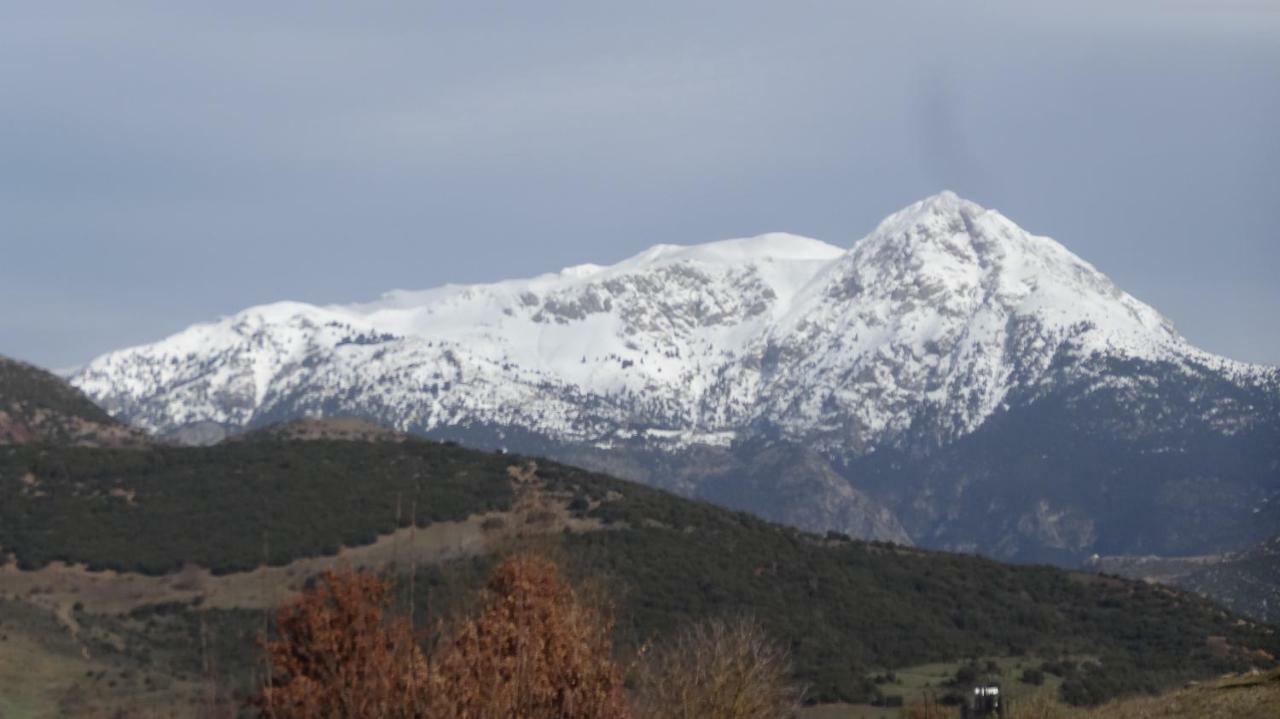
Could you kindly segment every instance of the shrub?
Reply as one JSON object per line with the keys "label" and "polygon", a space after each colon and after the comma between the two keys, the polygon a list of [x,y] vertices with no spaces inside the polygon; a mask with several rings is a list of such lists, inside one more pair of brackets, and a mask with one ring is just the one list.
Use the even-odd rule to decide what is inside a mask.
{"label": "shrub", "polygon": [[975,683],[978,677],[978,670],[976,666],[972,664],[967,664],[959,667],[954,674],[951,683],[956,686],[967,687]]}
{"label": "shrub", "polygon": [[711,619],[693,625],[678,635],[673,642],[647,653],[637,668],[637,702],[640,716],[655,719],[774,719],[788,715],[797,704],[798,694],[788,680],[790,667],[786,650],[768,638],[760,624],[748,619]]}

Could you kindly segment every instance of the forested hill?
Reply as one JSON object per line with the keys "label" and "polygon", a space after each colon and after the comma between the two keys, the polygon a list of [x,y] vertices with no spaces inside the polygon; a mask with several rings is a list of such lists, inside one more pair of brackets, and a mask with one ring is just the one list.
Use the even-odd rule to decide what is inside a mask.
{"label": "forested hill", "polygon": [[0,445],[33,442],[48,442],[97,446],[138,446],[145,443],[144,436],[113,419],[80,391],[52,373],[20,361],[0,356]]}
{"label": "forested hill", "polygon": [[[207,448],[153,447],[137,450],[29,445],[0,448],[0,546],[28,571],[58,560],[125,572],[168,573],[191,561],[223,574],[247,571],[266,559],[276,566],[366,543],[411,521],[410,505],[421,527],[484,513],[501,524],[537,529],[538,515],[521,514],[519,492],[535,491],[544,505],[578,522],[553,526],[541,535],[577,574],[603,579],[618,603],[620,640],[633,644],[669,631],[688,618],[751,612],[792,648],[796,674],[815,700],[867,699],[877,691],[869,677],[875,670],[976,656],[1017,655],[1050,662],[1073,656],[1062,692],[1078,701],[1095,701],[1121,693],[1157,689],[1196,677],[1273,664],[1280,642],[1273,628],[1243,620],[1194,595],[1138,582],[1079,574],[1042,566],[1014,566],[974,557],[810,534],[664,492],[543,460],[528,475],[529,459],[425,441],[293,441],[269,433]],[[425,567],[422,587],[487,560],[482,553],[461,563]],[[518,491],[510,468],[523,468],[527,479]],[[182,604],[184,613],[213,611]]]}

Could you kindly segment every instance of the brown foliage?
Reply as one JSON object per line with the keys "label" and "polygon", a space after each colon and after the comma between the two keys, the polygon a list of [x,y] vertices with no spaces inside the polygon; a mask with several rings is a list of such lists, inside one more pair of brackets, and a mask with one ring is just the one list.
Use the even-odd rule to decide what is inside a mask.
{"label": "brown foliage", "polygon": [[791,716],[798,698],[796,690],[788,681],[789,662],[785,649],[770,640],[757,622],[746,619],[728,620],[715,619],[695,624],[676,637],[674,641],[647,654],[640,663],[637,673],[639,713],[648,719],[774,719]]}
{"label": "brown foliage", "polygon": [[555,564],[537,556],[516,556],[497,566],[489,583],[490,600],[480,615],[463,623],[443,649],[433,667],[433,684],[439,691],[435,702],[441,711],[440,716],[455,719],[496,719],[515,716],[536,719],[624,719],[630,715],[623,695],[621,672],[610,656],[610,623],[600,612],[588,606],[562,578]]}
{"label": "brown foliage", "polygon": [[529,555],[504,560],[495,570],[489,584],[487,601],[479,616],[463,621],[429,662],[418,647],[405,618],[386,615],[390,591],[385,581],[369,573],[326,572],[320,583],[280,609],[277,618],[279,639],[263,643],[273,678],[252,702],[268,716],[284,719],[310,719],[318,717],[419,717],[425,719],[625,719],[630,716],[623,692],[621,672],[610,656],[610,625],[601,612],[589,607],[562,578],[554,563]]}
{"label": "brown foliage", "polygon": [[417,711],[427,675],[425,661],[414,641],[406,618],[386,615],[390,592],[387,582],[368,572],[325,571],[317,585],[279,608],[276,619],[279,639],[263,642],[271,680],[252,702],[268,717],[307,719],[315,717],[411,717],[421,715]]}

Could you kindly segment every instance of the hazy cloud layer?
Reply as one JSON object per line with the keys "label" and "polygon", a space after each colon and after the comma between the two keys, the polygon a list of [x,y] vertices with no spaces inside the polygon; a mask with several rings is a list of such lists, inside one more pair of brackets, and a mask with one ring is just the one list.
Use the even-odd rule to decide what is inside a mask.
{"label": "hazy cloud layer", "polygon": [[320,9],[313,3],[216,3],[205,8],[160,3],[32,3],[0,9],[0,303],[0,351],[52,366],[68,365],[263,301],[344,302],[371,298],[385,290],[528,275],[582,262],[613,262],[657,242],[691,243],[784,229],[848,246],[892,210],[944,187],[1001,210],[1030,230],[1055,237],[1169,316],[1190,339],[1234,358],[1280,364],[1280,245],[1275,227],[1280,211],[1280,2],[1076,3],[1028,12],[1019,4],[894,3],[892,8],[860,3],[360,3]]}

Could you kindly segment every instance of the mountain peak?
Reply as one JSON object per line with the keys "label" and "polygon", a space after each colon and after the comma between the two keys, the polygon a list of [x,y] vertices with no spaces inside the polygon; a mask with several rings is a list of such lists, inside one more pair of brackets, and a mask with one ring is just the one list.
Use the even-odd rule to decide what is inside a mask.
{"label": "mountain peak", "polygon": [[1069,341],[1083,351],[1102,351],[1151,358],[1183,353],[1191,349],[1157,311],[1119,289],[1107,276],[1051,238],[1031,234],[1006,217],[946,190],[896,211],[856,245],[838,272],[830,274],[827,293],[857,302],[877,314],[925,327],[940,326],[932,317],[970,319],[965,325],[943,322],[965,333],[974,322],[995,331],[1009,322],[1034,317],[1051,345]]}
{"label": "mountain peak", "polygon": [[955,211],[969,206],[981,209],[977,204],[963,198],[950,190],[945,189],[937,193],[919,200],[910,207],[918,206],[943,211]]}
{"label": "mountain peak", "polygon": [[1031,235],[998,213],[944,191],[897,211],[848,250],[800,235],[773,233],[696,245],[659,244],[613,265],[581,265],[527,279],[394,293],[370,304],[317,307],[290,303],[262,306],[148,346],[113,353],[92,362],[72,381],[118,414],[160,431],[204,420],[242,428],[289,416],[283,408],[374,417],[393,426],[427,431],[457,422],[522,427],[560,440],[642,436],[669,443],[727,443],[758,420],[783,425],[792,436],[829,436],[831,441],[872,448],[920,425],[914,409],[928,403],[938,436],[956,436],[977,427],[1014,389],[1040,380],[1055,360],[1103,355],[1161,361],[1208,358],[1179,337],[1157,312],[1121,291],[1101,273],[1049,238]]}
{"label": "mountain peak", "polygon": [[953,215],[958,214],[977,215],[987,211],[977,203],[961,197],[951,190],[943,190],[935,194],[924,198],[910,204],[886,218],[885,222],[925,217],[932,215]]}
{"label": "mountain peak", "polygon": [[997,217],[1012,227],[1017,227],[998,213],[987,209],[948,190],[939,193],[915,202],[887,216],[869,236],[895,237],[899,240],[924,241],[952,236],[969,231],[975,223],[988,216],[993,220]]}

